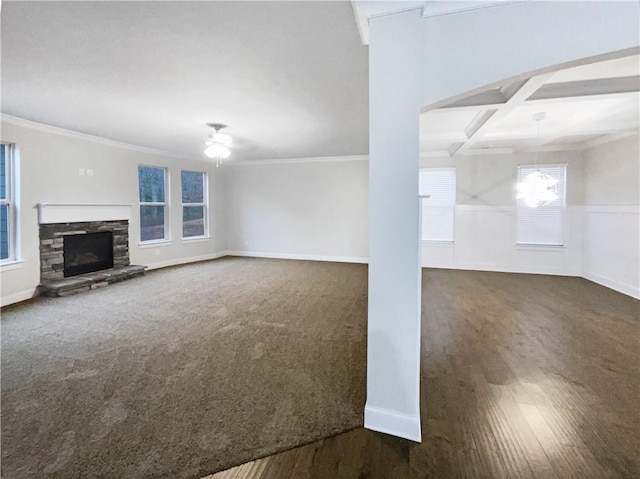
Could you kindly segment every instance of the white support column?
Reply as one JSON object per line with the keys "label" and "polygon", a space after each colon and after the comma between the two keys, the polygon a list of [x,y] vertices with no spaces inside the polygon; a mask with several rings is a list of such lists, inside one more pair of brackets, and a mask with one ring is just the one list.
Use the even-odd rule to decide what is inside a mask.
{"label": "white support column", "polygon": [[370,152],[369,175],[369,282],[367,403],[365,410],[365,427],[416,441],[421,441],[419,401],[420,369],[421,272],[419,232],[418,168],[419,164],[419,115],[421,94],[423,90],[422,28],[420,10],[413,10],[370,20]]}

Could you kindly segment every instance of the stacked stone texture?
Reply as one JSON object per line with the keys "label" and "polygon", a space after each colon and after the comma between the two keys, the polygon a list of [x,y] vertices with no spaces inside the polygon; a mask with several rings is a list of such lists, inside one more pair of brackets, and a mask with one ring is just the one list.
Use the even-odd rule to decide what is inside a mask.
{"label": "stacked stone texture", "polygon": [[87,222],[44,224],[40,225],[40,239],[41,283],[63,280],[64,276],[64,263],[63,244],[65,235],[92,233],[108,231],[113,231],[114,268],[122,268],[129,265],[129,245],[128,220]]}

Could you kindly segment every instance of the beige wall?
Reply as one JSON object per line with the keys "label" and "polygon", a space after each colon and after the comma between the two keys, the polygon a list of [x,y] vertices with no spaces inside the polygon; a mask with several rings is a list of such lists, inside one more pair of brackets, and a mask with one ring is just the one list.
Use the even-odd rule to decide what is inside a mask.
{"label": "beige wall", "polygon": [[[54,129],[41,130],[2,122],[1,141],[15,143],[19,151],[20,183],[19,211],[21,232],[20,236],[21,264],[2,266],[1,281],[2,305],[31,297],[39,281],[39,257],[37,213],[35,206],[39,203],[105,204],[132,204],[132,219],[130,223],[130,254],[132,263],[156,267],[209,257],[224,248],[224,241],[219,234],[220,211],[215,211],[221,202],[216,168],[205,161],[186,160],[109,145]],[[137,168],[139,164],[154,165],[168,168],[171,181],[170,210],[171,243],[153,247],[140,247],[139,242],[140,227],[138,201]],[[213,207],[209,209],[211,239],[192,243],[181,241],[180,175],[181,169],[205,171],[209,174],[210,197]],[[93,169],[93,176],[79,176],[79,168]]]}
{"label": "beige wall", "polygon": [[284,161],[272,164],[231,165],[224,170],[225,190],[227,249],[235,253],[253,255],[333,260],[366,261],[367,254],[368,196],[368,164],[367,160],[335,157],[330,160],[291,162]]}
{"label": "beige wall", "polygon": [[[456,167],[457,185],[457,205],[516,206],[515,189],[518,165],[534,164],[536,158],[534,154],[500,154],[498,155],[472,155],[449,158],[421,159],[420,167]],[[583,187],[584,162],[579,151],[567,151],[565,152],[540,153],[537,160],[538,164],[567,164],[567,205],[583,205],[584,185]]]}
{"label": "beige wall", "polygon": [[584,202],[582,275],[586,278],[640,299],[640,138],[637,135],[586,150],[583,154],[585,163],[584,182],[585,187]]}
{"label": "beige wall", "polygon": [[584,177],[584,197],[586,205],[637,205],[640,201],[640,139],[637,134],[617,141],[604,144],[584,151],[585,168]]}
{"label": "beige wall", "polygon": [[521,164],[534,164],[536,155],[529,154],[473,155],[456,157],[449,159],[421,159],[421,167],[455,166],[457,183],[455,227],[455,242],[450,244],[422,243],[422,266],[445,268],[551,274],[577,276],[581,275],[582,241],[582,209],[584,190],[584,161],[578,151],[566,152],[542,153],[538,155],[538,164],[567,164],[567,203],[563,247],[526,246],[516,245],[516,192],[517,166]]}

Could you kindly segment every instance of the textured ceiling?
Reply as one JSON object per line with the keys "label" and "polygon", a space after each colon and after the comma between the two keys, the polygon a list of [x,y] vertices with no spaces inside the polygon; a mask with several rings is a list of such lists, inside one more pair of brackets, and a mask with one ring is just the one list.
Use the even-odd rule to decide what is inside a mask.
{"label": "textured ceiling", "polygon": [[123,142],[202,157],[203,143],[209,131],[205,122],[227,123],[227,132],[237,139],[233,157],[246,160],[366,154],[368,150],[368,51],[361,43],[350,2],[2,2],[2,113]]}

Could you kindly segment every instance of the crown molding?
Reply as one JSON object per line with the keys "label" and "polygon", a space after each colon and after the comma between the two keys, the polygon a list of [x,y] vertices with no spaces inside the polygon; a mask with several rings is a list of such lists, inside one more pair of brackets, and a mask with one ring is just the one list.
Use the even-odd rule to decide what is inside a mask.
{"label": "crown molding", "polygon": [[256,166],[263,165],[286,164],[315,163],[343,162],[356,161],[369,161],[369,155],[349,155],[347,156],[313,157],[301,158],[277,159],[253,160],[241,160],[233,161],[235,160],[224,161],[223,164],[225,167],[230,166],[238,166],[249,165]]}
{"label": "crown molding", "polygon": [[476,10],[496,7],[519,3],[524,3],[532,0],[479,0],[462,2],[430,0],[425,2],[422,12],[422,18],[429,18],[447,15],[462,13]]}
{"label": "crown molding", "polygon": [[368,0],[352,0],[352,5],[362,44],[369,45],[369,20],[373,18],[377,18],[404,12],[414,10],[422,10],[424,6],[424,0],[417,1],[415,0],[402,0],[390,1],[380,0],[374,1]]}
{"label": "crown molding", "polygon": [[205,161],[205,159],[195,155],[191,155],[172,151],[142,146],[114,140],[50,125],[29,120],[2,113],[0,118],[2,122],[16,126],[23,127],[43,132],[71,138],[78,139],[100,144],[133,151],[180,159],[201,161]]}
{"label": "crown molding", "polygon": [[474,0],[470,1],[424,0],[398,0],[394,1],[382,0],[351,0],[355,18],[363,45],[369,45],[369,20],[413,10],[421,10],[421,18],[429,18],[472,11],[517,3],[528,2],[532,0]]}

